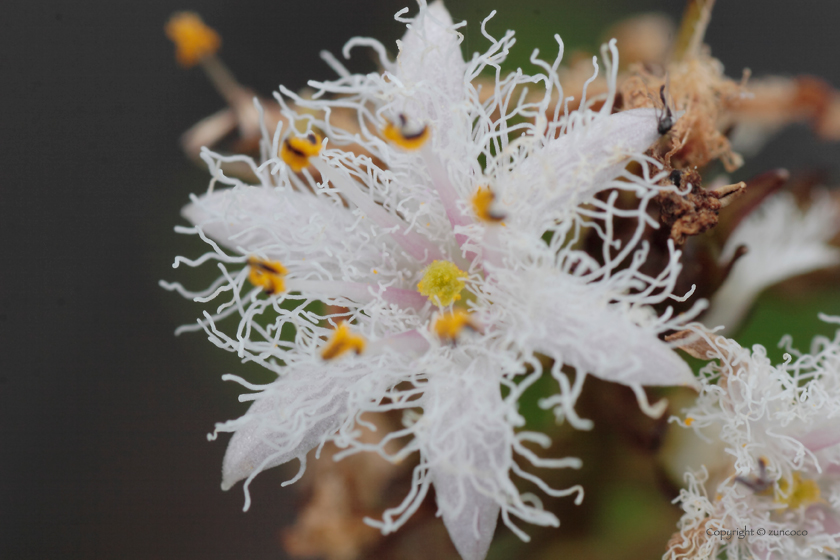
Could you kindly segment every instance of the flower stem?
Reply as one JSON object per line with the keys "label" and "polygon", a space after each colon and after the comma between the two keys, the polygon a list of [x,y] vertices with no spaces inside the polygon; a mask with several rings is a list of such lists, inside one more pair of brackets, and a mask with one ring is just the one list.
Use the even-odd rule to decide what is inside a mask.
{"label": "flower stem", "polygon": [[697,56],[704,39],[705,32],[708,26],[715,0],[688,0],[678,34],[673,47],[671,61],[678,62]]}

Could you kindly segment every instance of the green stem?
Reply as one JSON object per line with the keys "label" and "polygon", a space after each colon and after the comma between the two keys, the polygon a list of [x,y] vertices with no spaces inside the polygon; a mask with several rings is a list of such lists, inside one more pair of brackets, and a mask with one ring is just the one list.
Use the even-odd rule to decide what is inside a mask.
{"label": "green stem", "polygon": [[680,27],[673,49],[671,58],[673,62],[678,62],[697,56],[703,41],[705,33],[711,18],[711,12],[716,0],[688,0]]}

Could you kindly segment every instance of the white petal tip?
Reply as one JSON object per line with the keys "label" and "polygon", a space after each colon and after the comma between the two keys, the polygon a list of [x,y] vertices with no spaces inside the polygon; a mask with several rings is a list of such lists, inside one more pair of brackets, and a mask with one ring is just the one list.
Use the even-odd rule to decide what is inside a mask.
{"label": "white petal tip", "polygon": [[250,472],[237,472],[230,468],[230,465],[223,465],[221,488],[224,491],[228,491],[240,481],[246,478],[250,475]]}
{"label": "white petal tip", "polygon": [[498,505],[491,501],[487,501],[474,508],[472,515],[461,513],[452,518],[444,511],[443,520],[456,549],[464,560],[481,560],[485,559],[494,535],[500,509]]}

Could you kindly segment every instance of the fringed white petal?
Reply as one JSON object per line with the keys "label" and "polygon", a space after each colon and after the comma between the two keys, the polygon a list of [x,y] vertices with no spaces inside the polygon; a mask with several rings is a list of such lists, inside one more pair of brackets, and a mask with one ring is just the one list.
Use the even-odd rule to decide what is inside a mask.
{"label": "fringed white petal", "polygon": [[[519,339],[517,345],[548,355],[563,363],[606,380],[631,385],[696,385],[692,371],[676,352],[657,337],[664,328],[645,307],[610,302],[615,295],[597,284],[588,284],[573,276],[546,270],[520,272],[515,287],[516,293],[507,294],[519,303],[510,307],[516,311],[508,314],[507,330]],[[513,286],[512,280],[505,275],[499,284]]]}
{"label": "fringed white petal", "polygon": [[840,230],[840,213],[835,202],[826,195],[816,198],[807,212],[801,211],[792,195],[782,192],[768,199],[735,230],[727,241],[722,257],[722,262],[727,262],[741,245],[745,245],[749,251],[735,263],[729,276],[712,298],[709,312],[702,317],[702,323],[711,328],[724,325],[724,333],[735,330],[760,292],[770,286],[789,278],[840,263],[840,250],[826,243]]}
{"label": "fringed white petal", "polygon": [[[255,254],[287,263],[308,261],[312,265],[318,263],[321,274],[317,279],[324,280],[348,279],[347,270],[369,273],[378,260],[378,251],[368,243],[375,233],[364,228],[350,211],[326,197],[284,189],[254,186],[239,186],[231,189],[221,189],[197,198],[182,210],[184,217],[201,229],[204,234],[229,249],[246,254]],[[356,274],[354,280],[376,279],[372,274]]]}
{"label": "fringed white petal", "polygon": [[451,377],[436,376],[429,382],[424,409],[423,428],[417,432],[428,462],[431,478],[435,488],[439,512],[457,550],[465,560],[483,560],[492,540],[500,510],[499,500],[503,500],[502,488],[510,484],[508,472],[512,461],[512,429],[497,412],[503,409],[498,382],[490,372],[473,372],[463,375],[453,372]]}
{"label": "fringed white petal", "polygon": [[467,67],[460,49],[461,36],[456,30],[451,17],[441,0],[436,1],[427,6],[425,0],[420,1],[420,11],[411,23],[409,29],[398,44],[400,52],[397,61],[397,75],[407,88],[411,89],[420,83],[424,83],[423,91],[441,93],[453,101],[465,98],[464,74]]}
{"label": "fringed white petal", "polygon": [[[431,474],[437,493],[439,506],[443,512],[443,520],[451,539],[457,550],[464,560],[483,560],[486,556],[493,538],[500,510],[499,504],[492,498],[486,496],[459,480],[463,477],[445,475],[433,469]],[[464,503],[460,511],[454,512],[450,506],[443,504],[444,500],[453,500],[453,495],[462,497]],[[450,498],[441,498],[449,494]]]}
{"label": "fringed white petal", "polygon": [[216,432],[234,432],[224,457],[222,489],[227,490],[240,480],[254,476],[264,470],[280,465],[297,458],[303,461],[306,454],[336,431],[347,415],[348,388],[359,376],[336,376],[323,371],[314,370],[307,372],[300,371],[278,380],[264,389],[257,397],[245,415],[236,420],[217,425]]}
{"label": "fringed white petal", "polygon": [[[468,96],[471,86],[465,78],[467,67],[462,55],[460,45],[462,38],[450,15],[440,0],[427,5],[425,0],[419,0],[420,10],[417,16],[412,20],[404,37],[398,43],[400,51],[397,61],[396,75],[405,87],[393,90],[394,102],[390,110],[403,113],[409,118],[425,124],[431,127],[431,143],[442,161],[448,161],[457,168],[470,167],[470,162],[475,160],[476,153],[470,153],[470,142],[465,140],[471,137],[470,106]],[[395,171],[401,167],[398,162],[391,160],[389,164],[396,164]]]}
{"label": "fringed white petal", "polygon": [[[658,120],[654,109],[634,109],[606,116],[599,115],[589,122],[580,123],[557,138],[547,140],[544,145],[532,150],[527,158],[499,181],[501,194],[514,211],[523,214],[523,218],[534,220],[532,213],[525,214],[526,209],[541,213],[573,208],[604,189],[620,187],[611,181],[619,176],[633,157],[639,158],[660,136],[657,130]],[[632,183],[625,183],[623,188],[632,188]]]}

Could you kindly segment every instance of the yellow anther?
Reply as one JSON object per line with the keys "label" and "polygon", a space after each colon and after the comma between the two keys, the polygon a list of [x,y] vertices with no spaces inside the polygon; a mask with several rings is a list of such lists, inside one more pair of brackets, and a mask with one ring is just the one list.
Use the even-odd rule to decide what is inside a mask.
{"label": "yellow anther", "polygon": [[495,194],[489,187],[480,187],[473,196],[472,201],[474,212],[479,219],[489,222],[500,222],[505,219],[505,214],[492,211],[492,205],[495,199]]}
{"label": "yellow anther", "polygon": [[691,426],[693,423],[694,422],[694,418],[690,417],[686,417],[685,421],[685,425],[687,426]]}
{"label": "yellow anther", "polygon": [[798,509],[803,506],[811,505],[820,501],[820,490],[818,484],[813,479],[803,479],[798,472],[794,472],[792,476],[792,481],[782,477],[778,482],[778,489],[775,494],[775,502],[786,505],[791,509]]}
{"label": "yellow anther", "polygon": [[165,33],[176,45],[176,60],[183,67],[192,67],[205,57],[215,54],[221,46],[221,40],[216,31],[204,24],[199,15],[193,12],[180,12],[172,15],[165,27]]}
{"label": "yellow anther", "polygon": [[404,115],[399,114],[397,123],[388,122],[384,128],[382,133],[385,138],[404,149],[409,150],[415,150],[420,148],[428,139],[431,134],[427,125],[417,126],[410,123]]}
{"label": "yellow anther", "polygon": [[326,346],[322,350],[321,355],[324,360],[330,360],[338,357],[352,350],[357,354],[361,354],[365,350],[366,340],[360,335],[351,333],[348,323],[344,321],[338,325]]}
{"label": "yellow anther", "polygon": [[320,152],[322,138],[317,133],[310,133],[305,136],[290,136],[285,139],[280,149],[280,156],[287,165],[295,172],[300,172],[309,165],[309,158],[315,156]]}
{"label": "yellow anther", "polygon": [[435,260],[424,270],[422,278],[417,287],[420,294],[426,296],[434,303],[442,307],[450,305],[453,301],[462,299],[460,293],[465,287],[464,279],[468,277],[467,273],[461,270],[452,262]]}
{"label": "yellow anther", "polygon": [[454,343],[460,333],[465,327],[475,331],[479,330],[473,321],[470,314],[466,311],[462,309],[455,309],[454,311],[438,315],[432,327],[434,332],[442,341]]}
{"label": "yellow anther", "polygon": [[250,282],[256,286],[262,287],[267,294],[272,295],[285,291],[285,282],[284,278],[287,273],[287,269],[278,261],[270,261],[254,257],[250,257],[247,262],[250,267],[249,278]]}

